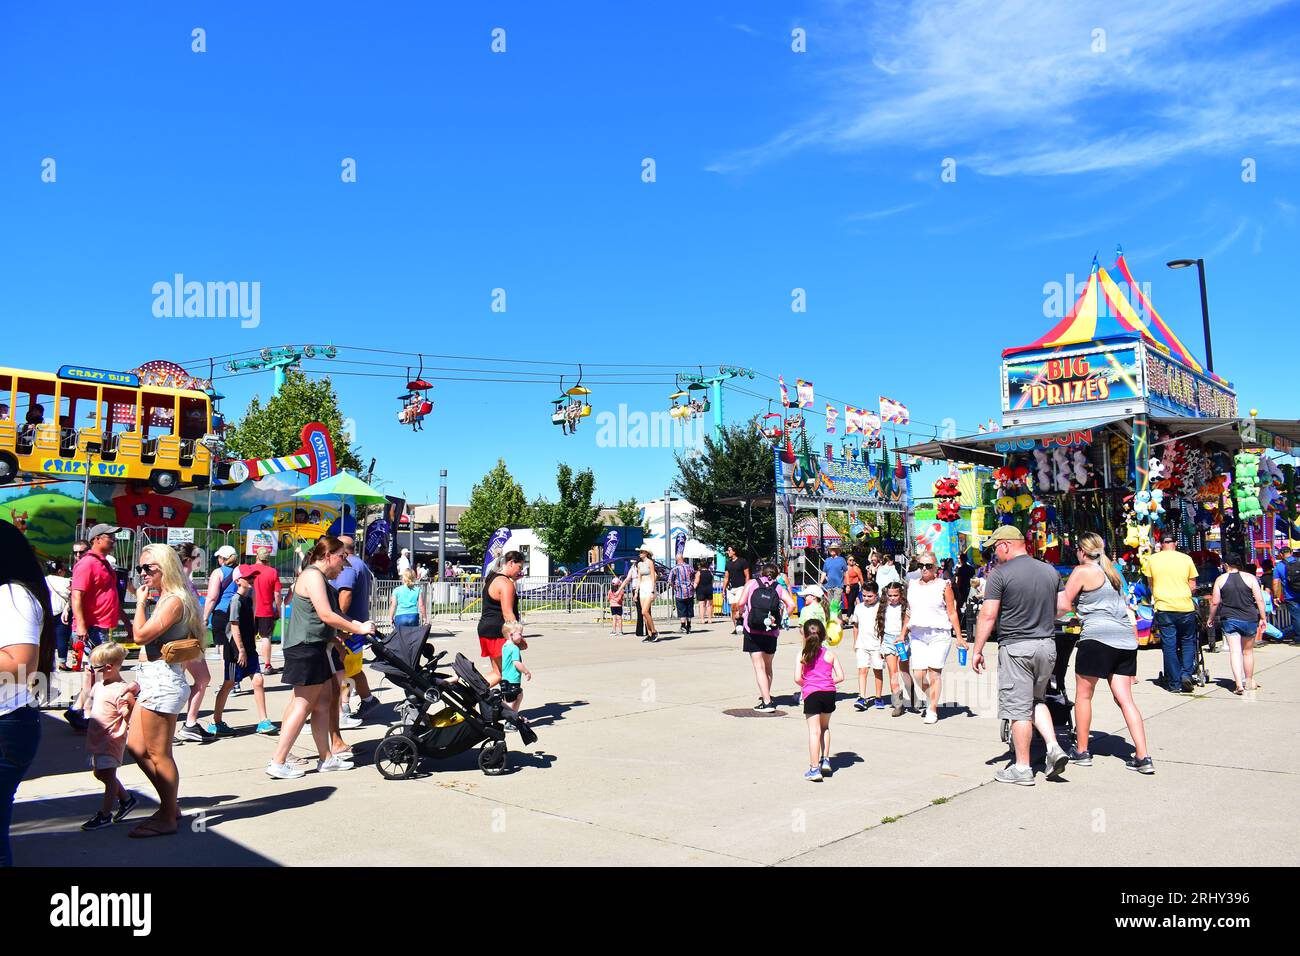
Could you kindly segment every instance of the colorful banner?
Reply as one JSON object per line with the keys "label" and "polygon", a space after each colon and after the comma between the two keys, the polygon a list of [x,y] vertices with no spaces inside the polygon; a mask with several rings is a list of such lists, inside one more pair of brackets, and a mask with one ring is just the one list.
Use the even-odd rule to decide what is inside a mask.
{"label": "colorful banner", "polygon": [[602,549],[602,560],[605,562],[611,562],[618,549],[620,538],[620,532],[616,529],[612,529],[605,534]]}
{"label": "colorful banner", "polygon": [[1233,391],[1173,360],[1165,357],[1148,348],[1145,363],[1147,398],[1152,404],[1184,416],[1212,418],[1237,418],[1237,399]]}
{"label": "colorful banner", "polygon": [[880,418],[883,422],[894,424],[905,425],[911,422],[907,406],[884,396],[879,396]]}
{"label": "colorful banner", "polygon": [[827,403],[826,408],[826,421],[825,430],[828,435],[832,435],[836,434],[836,423],[838,416],[838,410],[833,406]]}
{"label": "colorful banner", "polygon": [[814,406],[814,390],[812,381],[805,381],[801,379],[796,379],[796,386],[799,409],[812,409]]}
{"label": "colorful banner", "polygon": [[674,557],[680,558],[684,553],[688,538],[687,534],[684,530],[678,529],[672,533],[673,545]]}
{"label": "colorful banner", "polygon": [[504,550],[504,546],[510,537],[510,528],[503,527],[496,530],[491,537],[486,550],[483,565],[483,576],[486,577],[490,569],[496,562]]}
{"label": "colorful banner", "polygon": [[1142,398],[1142,372],[1135,347],[1115,350],[1098,350],[1066,356],[1054,356],[1027,361],[1009,361],[1004,363],[1004,411],[1034,410],[1070,406],[1084,407],[1107,402]]}
{"label": "colorful banner", "polygon": [[865,410],[846,405],[845,412],[846,434],[858,434],[865,431],[864,422]]}
{"label": "colorful banner", "polygon": [[780,389],[782,407],[792,407],[789,398],[789,393],[788,388],[782,376],[778,376],[778,380]]}

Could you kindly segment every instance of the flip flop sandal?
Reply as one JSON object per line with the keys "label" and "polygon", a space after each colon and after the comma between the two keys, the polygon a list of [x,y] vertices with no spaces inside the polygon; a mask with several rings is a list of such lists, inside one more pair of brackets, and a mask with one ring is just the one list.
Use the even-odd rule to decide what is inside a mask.
{"label": "flip flop sandal", "polygon": [[152,820],[146,820],[138,825],[128,833],[128,837],[138,839],[159,837],[176,834],[177,829],[164,829],[162,824]]}

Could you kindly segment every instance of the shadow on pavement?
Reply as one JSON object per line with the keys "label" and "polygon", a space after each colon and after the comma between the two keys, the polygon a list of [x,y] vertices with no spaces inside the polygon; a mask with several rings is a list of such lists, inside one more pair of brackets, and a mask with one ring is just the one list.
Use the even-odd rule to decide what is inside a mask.
{"label": "shadow on pavement", "polygon": [[562,719],[564,714],[573,709],[583,706],[588,706],[589,702],[582,700],[575,700],[568,702],[553,702],[540,707],[527,709],[520,713],[532,724],[544,726],[553,724]]}
{"label": "shadow on pavement", "polygon": [[155,809],[157,804],[143,791],[136,791],[141,803],[126,821],[107,829],[87,833],[79,828],[99,806],[100,795],[96,793],[23,802],[15,805],[12,838],[16,866],[33,866],[273,866],[278,864],[252,849],[222,836],[219,829],[225,822],[315,806],[333,795],[335,787],[317,786],[239,802],[231,796],[180,799],[182,817],[176,836],[137,840],[128,838],[127,832]]}

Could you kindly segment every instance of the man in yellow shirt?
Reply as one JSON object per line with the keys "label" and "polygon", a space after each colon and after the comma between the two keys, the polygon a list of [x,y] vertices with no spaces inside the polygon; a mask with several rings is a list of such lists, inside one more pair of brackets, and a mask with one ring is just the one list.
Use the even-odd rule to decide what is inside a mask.
{"label": "man in yellow shirt", "polygon": [[1167,529],[1160,536],[1161,550],[1148,559],[1154,609],[1153,628],[1160,636],[1164,662],[1165,687],[1172,693],[1191,693],[1193,689],[1192,676],[1195,670],[1197,631],[1197,620],[1192,594],[1199,572],[1190,556],[1178,550],[1176,533]]}

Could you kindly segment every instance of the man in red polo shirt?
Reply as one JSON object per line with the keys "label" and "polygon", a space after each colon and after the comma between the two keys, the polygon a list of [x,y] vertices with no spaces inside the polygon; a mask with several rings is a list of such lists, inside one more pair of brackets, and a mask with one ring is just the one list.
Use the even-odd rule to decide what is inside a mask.
{"label": "man in red polo shirt", "polygon": [[74,567],[70,588],[74,638],[83,642],[83,674],[82,689],[75,703],[65,713],[65,718],[74,729],[84,732],[88,723],[82,710],[94,684],[94,673],[88,666],[90,652],[97,646],[107,641],[113,627],[119,622],[120,608],[116,573],[108,561],[119,528],[101,523],[92,527],[88,533],[89,549]]}
{"label": "man in red polo shirt", "polygon": [[272,548],[258,545],[254,549],[255,565],[240,565],[240,576],[250,578],[253,589],[255,622],[258,638],[259,655],[263,663],[263,674],[272,674],[276,671],[271,665],[272,635],[281,607],[281,581],[277,571],[270,563]]}

